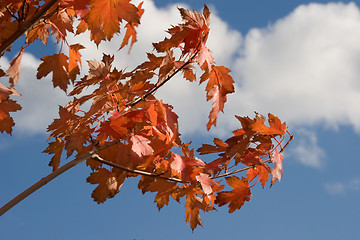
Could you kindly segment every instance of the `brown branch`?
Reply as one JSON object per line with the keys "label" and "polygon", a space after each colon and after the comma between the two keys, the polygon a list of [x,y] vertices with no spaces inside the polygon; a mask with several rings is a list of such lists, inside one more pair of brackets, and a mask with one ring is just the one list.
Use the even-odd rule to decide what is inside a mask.
{"label": "brown branch", "polygon": [[2,207],[0,209],[0,216],[7,212],[8,211],[17,204],[30,195],[40,188],[42,187],[55,178],[73,167],[86,160],[93,157],[93,155],[105,149],[118,143],[118,141],[114,141],[106,144],[104,146],[96,148],[90,151],[86,154],[69,162],[51,173],[45,177],[42,178],[37,182],[15,197]]}
{"label": "brown branch", "polygon": [[140,170],[136,170],[125,167],[112,162],[106,160],[102,158],[96,154],[93,154],[92,157],[94,160],[109,166],[119,169],[123,171],[141,175],[155,178],[159,178],[171,181],[180,183],[184,183],[183,181],[177,178],[167,177],[157,174],[155,174],[148,172]]}
{"label": "brown branch", "polygon": [[[238,173],[255,167],[256,165],[252,166],[250,166],[239,169],[229,172],[228,172],[211,177],[209,178],[214,179],[224,177]],[[294,138],[293,135],[290,135],[290,137],[286,144],[281,148],[280,153],[284,151],[289,144],[293,139]],[[266,159],[268,160],[262,161],[262,164],[265,163],[271,162],[273,160],[270,158]]]}
{"label": "brown branch", "polygon": [[50,1],[43,5],[40,10],[35,13],[30,19],[20,24],[18,30],[15,32],[6,40],[0,45],[0,57],[6,49],[10,46],[27,31],[34,25],[40,21],[48,10],[60,0],[50,0]]}

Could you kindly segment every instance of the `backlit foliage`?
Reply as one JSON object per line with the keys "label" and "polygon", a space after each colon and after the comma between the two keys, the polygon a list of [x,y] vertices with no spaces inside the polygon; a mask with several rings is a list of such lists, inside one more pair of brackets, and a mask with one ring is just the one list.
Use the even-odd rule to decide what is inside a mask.
{"label": "backlit foliage", "polygon": [[[20,73],[20,64],[25,48],[38,39],[46,45],[50,36],[54,35],[59,44],[68,46],[69,51],[42,57],[36,76],[40,79],[51,74],[54,88],[58,87],[74,99],[59,108],[59,117],[52,122],[48,128],[50,142],[44,152],[52,156],[49,164],[55,172],[63,163],[62,156],[78,158],[91,153],[86,163],[93,171],[87,179],[89,183],[96,185],[91,197],[98,203],[102,203],[118,194],[127,178],[139,177],[138,187],[143,193],[150,192],[156,193],[155,202],[159,210],[169,203],[170,198],[186,204],[185,219],[193,230],[202,223],[199,211],[207,212],[215,209],[214,205],[228,205],[230,213],[242,207],[245,202],[251,199],[251,189],[259,180],[263,188],[271,178],[271,186],[282,177],[282,152],[287,145],[284,138],[293,139],[284,123],[270,113],[267,118],[257,113],[254,118],[235,116],[239,121],[239,128],[226,140],[215,138],[212,144],[204,144],[195,152],[188,143],[182,142],[178,127],[178,117],[170,105],[157,98],[153,93],[177,74],[182,74],[185,80],[206,85],[206,100],[213,102],[206,129],[216,126],[219,111],[223,111],[228,94],[234,93],[234,82],[229,69],[224,66],[217,66],[211,52],[206,46],[210,28],[210,11],[206,5],[201,13],[179,8],[183,22],[168,29],[169,36],[163,40],[153,44],[155,51],[147,54],[147,60],[130,71],[118,69],[112,66],[115,57],[104,54],[101,61],[88,60],[89,73],[80,77],[80,68],[83,61],[81,53],[87,48],[79,43],[71,44],[67,43],[67,33],[81,34],[89,30],[91,40],[98,45],[113,38],[121,30],[125,32],[120,48],[136,43],[136,29],[140,24],[143,11],[141,2],[137,7],[128,0],[64,0],[60,1],[6,0],[0,2],[0,46],[3,52],[12,50],[10,41],[25,25],[25,43],[6,71],[0,70],[0,76],[8,76],[9,84],[0,84],[0,131],[11,134],[14,123],[10,113],[22,108],[13,98],[20,95],[15,89]],[[217,156],[213,161],[205,162],[198,157],[211,153]],[[31,24],[39,10],[44,10],[42,15]],[[234,176],[243,172],[243,177]],[[80,23],[75,27],[75,19]],[[270,163],[277,163],[272,168]]]}

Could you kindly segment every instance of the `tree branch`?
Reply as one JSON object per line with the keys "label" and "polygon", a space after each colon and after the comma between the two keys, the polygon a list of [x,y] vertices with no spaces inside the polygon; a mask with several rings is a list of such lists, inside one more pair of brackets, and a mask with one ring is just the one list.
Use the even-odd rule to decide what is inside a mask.
{"label": "tree branch", "polygon": [[86,160],[93,157],[93,155],[105,149],[118,143],[118,141],[114,141],[106,144],[104,146],[96,148],[90,151],[86,154],[69,162],[51,173],[45,177],[42,178],[37,182],[21,193],[11,200],[6,204],[2,207],[0,209],[0,216],[7,212],[9,210],[24,199],[33,193],[37,190],[42,187],[55,178],[73,167]]}
{"label": "tree branch", "polygon": [[[209,178],[214,179],[224,177],[231,175],[247,170],[256,166],[256,165],[254,166],[250,166],[239,169],[229,172],[228,172],[211,177]],[[290,135],[290,137],[287,143],[281,148],[280,153],[284,151],[289,144],[293,139],[294,138],[293,135]],[[271,162],[273,160],[270,158],[262,162],[263,163]]]}
{"label": "tree branch", "polygon": [[131,169],[114,163],[106,160],[102,158],[96,154],[93,154],[92,157],[94,160],[109,166],[128,172],[141,175],[155,178],[159,178],[171,181],[180,183],[184,183],[183,181],[177,178],[167,177],[158,174],[154,174],[149,172],[138,170]]}
{"label": "tree branch", "polygon": [[42,6],[40,10],[35,13],[30,19],[20,24],[18,30],[15,32],[6,40],[0,45],[0,57],[6,49],[11,45],[27,31],[40,20],[42,19],[44,15],[52,6],[56,4],[59,0],[50,0],[50,1]]}

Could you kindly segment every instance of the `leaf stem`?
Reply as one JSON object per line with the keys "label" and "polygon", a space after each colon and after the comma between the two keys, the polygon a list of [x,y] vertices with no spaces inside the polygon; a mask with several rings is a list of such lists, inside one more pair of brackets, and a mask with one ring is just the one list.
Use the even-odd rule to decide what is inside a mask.
{"label": "leaf stem", "polygon": [[180,183],[184,183],[185,182],[177,178],[167,177],[157,174],[155,174],[148,172],[140,170],[136,170],[125,167],[112,162],[106,160],[102,158],[96,154],[93,154],[92,157],[94,160],[109,166],[128,172],[132,173],[146,176],[155,178],[159,178],[171,181]]}

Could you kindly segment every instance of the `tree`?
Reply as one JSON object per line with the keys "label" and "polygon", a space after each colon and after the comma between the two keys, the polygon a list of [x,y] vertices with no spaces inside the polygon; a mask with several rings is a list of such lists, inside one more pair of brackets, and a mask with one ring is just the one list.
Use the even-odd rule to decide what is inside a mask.
{"label": "tree", "polygon": [[[210,12],[206,5],[201,13],[179,8],[183,22],[168,29],[169,37],[153,45],[156,53],[147,53],[148,60],[129,71],[116,69],[112,65],[115,57],[104,54],[101,61],[88,60],[89,73],[81,77],[80,69],[82,61],[81,52],[87,48],[79,43],[68,44],[67,33],[82,34],[89,30],[91,40],[98,45],[105,41],[109,41],[122,29],[127,29],[119,49],[136,42],[136,28],[140,23],[143,11],[141,2],[137,7],[129,0],[49,0],[45,1],[31,0],[4,1],[0,2],[0,46],[1,56],[7,51],[11,51],[11,45],[21,36],[25,34],[25,43],[6,71],[0,70],[0,76],[9,77],[8,87],[0,82],[0,132],[10,134],[15,124],[10,113],[21,110],[21,106],[13,99],[21,95],[14,89],[19,78],[21,58],[26,48],[35,41],[39,40],[46,44],[50,36],[54,35],[58,44],[68,45],[68,53],[61,51],[41,58],[36,77],[40,79],[52,73],[53,86],[61,89],[74,99],[59,108],[59,117],[52,122],[48,128],[50,142],[44,152],[52,155],[49,165],[54,171],[20,194],[0,209],[0,216],[33,192],[64,172],[84,161],[93,171],[87,179],[89,183],[97,185],[92,194],[94,201],[102,203],[116,195],[128,177],[140,177],[138,187],[143,192],[154,192],[158,210],[169,203],[170,197],[179,202],[184,199],[186,208],[185,219],[193,230],[202,223],[199,210],[207,212],[215,209],[213,205],[228,205],[230,213],[241,208],[245,202],[251,200],[251,188],[260,181],[263,189],[272,175],[270,186],[282,178],[282,153],[293,137],[278,117],[268,113],[268,119],[257,112],[254,118],[235,116],[239,121],[239,129],[233,131],[233,135],[224,141],[215,137],[212,144],[203,144],[197,151],[198,155],[217,154],[216,160],[206,163],[198,158],[189,143],[182,142],[178,128],[178,117],[173,111],[172,106],[156,98],[155,92],[180,72],[186,81],[206,83],[206,97],[208,101],[212,100],[212,107],[206,129],[216,126],[218,114],[223,110],[228,95],[234,92],[234,81],[228,68],[216,65],[211,52],[206,46],[210,24]],[[61,165],[63,155],[74,160]],[[225,185],[231,186],[232,190],[224,190]],[[242,177],[234,176],[238,173],[245,173]],[[200,72],[200,77],[195,76]]]}

